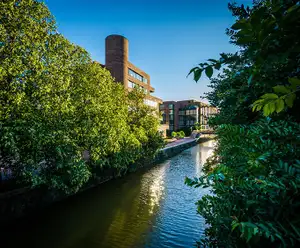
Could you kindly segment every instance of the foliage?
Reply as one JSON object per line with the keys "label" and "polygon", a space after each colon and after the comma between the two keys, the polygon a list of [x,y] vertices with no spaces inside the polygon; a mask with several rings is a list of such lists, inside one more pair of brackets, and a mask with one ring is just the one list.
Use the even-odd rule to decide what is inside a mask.
{"label": "foliage", "polygon": [[[278,113],[282,111],[284,109],[285,105],[290,108],[292,108],[294,103],[294,101],[296,98],[296,92],[299,91],[300,81],[300,79],[296,78],[289,78],[290,86],[278,85],[274,87],[273,88],[273,89],[275,93],[269,93],[265,94],[258,100],[254,102],[253,107],[253,111],[258,111],[262,109],[263,109],[263,115],[268,116],[276,111]],[[279,98],[278,94],[282,94]]]}
{"label": "foliage", "polygon": [[186,137],[191,135],[193,129],[194,130],[196,129],[193,127],[185,127],[180,129],[179,128],[178,132],[183,131],[184,135],[183,137]]}
{"label": "foliage", "polygon": [[180,132],[179,130],[179,136],[180,138],[184,138],[185,136],[185,132],[181,130]]}
{"label": "foliage", "polygon": [[[9,168],[20,182],[34,186],[43,185],[68,192],[76,192],[88,181],[97,168],[113,167],[120,171],[126,169],[144,155],[152,156],[161,145],[162,141],[157,135],[158,121],[151,110],[140,104],[136,106],[131,96],[136,94],[135,101],[143,102],[144,95],[133,93],[128,95],[120,84],[115,83],[109,72],[99,64],[92,61],[88,53],[83,49],[71,43],[58,33],[53,17],[50,13],[45,4],[36,0],[8,0],[0,3],[0,101],[1,105],[0,114],[0,161],[1,167]],[[82,154],[89,154],[86,158]]]}
{"label": "foliage", "polygon": [[210,187],[213,194],[204,196],[197,204],[199,214],[204,216],[208,225],[205,232],[206,236],[197,244],[202,247],[292,247],[300,244],[299,199],[300,161],[299,155],[300,119],[299,105],[300,51],[300,39],[298,34],[300,30],[300,2],[295,0],[280,1],[274,0],[254,1],[252,7],[239,6],[235,4],[229,4],[229,8],[237,20],[227,32],[230,37],[230,42],[240,47],[239,53],[231,54],[222,54],[219,60],[210,60],[206,63],[202,63],[189,72],[194,74],[194,79],[198,82],[204,70],[208,77],[212,77],[213,69],[218,70],[223,68],[216,78],[212,78],[210,86],[213,90],[205,95],[213,106],[218,107],[220,113],[209,119],[209,124],[215,127],[218,136],[215,154],[206,164],[204,170],[206,174],[198,179],[185,179],[188,185],[196,187]]}
{"label": "foliage", "polygon": [[201,124],[197,122],[197,124],[196,122],[193,128],[193,130],[196,130],[201,131],[202,130],[201,125]]}
{"label": "foliage", "polygon": [[175,138],[180,139],[185,137],[185,135],[184,131],[180,130],[182,131],[176,132],[173,131],[172,133],[172,137]]}
{"label": "foliage", "polygon": [[177,136],[177,132],[173,131],[171,135],[172,135],[173,138],[176,138]]}

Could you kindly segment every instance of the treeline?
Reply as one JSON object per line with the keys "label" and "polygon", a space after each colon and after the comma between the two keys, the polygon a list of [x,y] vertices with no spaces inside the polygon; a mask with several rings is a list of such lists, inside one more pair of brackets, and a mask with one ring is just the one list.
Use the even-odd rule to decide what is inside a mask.
{"label": "treeline", "polygon": [[82,48],[71,43],[58,32],[54,19],[45,4],[36,0],[9,0],[0,2],[0,167],[12,171],[12,175],[18,182],[32,186],[43,185],[68,192],[76,192],[82,185],[88,181],[99,168],[114,168],[121,173],[126,170],[139,159],[152,156],[163,143],[158,131],[159,120],[151,108],[143,103],[144,94],[136,90],[130,93],[125,92],[123,86],[115,82],[108,71],[99,64],[92,61],[89,54]]}
{"label": "treeline", "polygon": [[252,8],[243,5],[229,4],[229,8],[236,18],[235,23],[226,31],[230,38],[230,42],[240,48],[236,54],[222,54],[220,59],[211,59],[190,70],[197,82],[201,76],[202,72],[211,78],[214,70],[223,69],[219,75],[211,79],[210,86],[213,90],[206,95],[212,105],[218,107],[220,111],[218,115],[210,119],[210,124],[215,127],[218,137],[214,156],[209,160],[205,167],[205,175],[197,180],[186,179],[186,184],[197,187],[211,187],[213,195],[204,196],[197,204],[199,213],[205,218],[208,225],[205,232],[206,236],[197,244],[201,247],[296,247],[300,245],[300,113],[300,102],[299,98],[300,82],[300,1],[292,0],[261,0],[253,2]]}

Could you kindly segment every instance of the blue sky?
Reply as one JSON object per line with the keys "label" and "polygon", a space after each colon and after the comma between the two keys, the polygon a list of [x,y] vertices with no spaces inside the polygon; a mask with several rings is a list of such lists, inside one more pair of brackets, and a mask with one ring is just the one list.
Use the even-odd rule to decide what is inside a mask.
{"label": "blue sky", "polygon": [[[228,43],[228,38],[225,34],[225,29],[231,25],[234,19],[227,8],[228,0],[117,0],[44,0],[56,19],[59,31],[72,42],[85,48],[91,55],[94,60],[104,63],[105,59],[104,41],[106,36],[113,34],[124,35],[129,41],[129,60],[150,75],[152,85],[156,90],[154,94],[164,100],[180,100],[192,98],[197,99],[210,89],[207,87],[208,79],[204,77],[196,84],[191,77],[185,78],[190,69],[199,63],[211,58],[218,58],[219,52],[233,52],[237,49]],[[240,0],[239,3],[249,4],[252,0]]]}

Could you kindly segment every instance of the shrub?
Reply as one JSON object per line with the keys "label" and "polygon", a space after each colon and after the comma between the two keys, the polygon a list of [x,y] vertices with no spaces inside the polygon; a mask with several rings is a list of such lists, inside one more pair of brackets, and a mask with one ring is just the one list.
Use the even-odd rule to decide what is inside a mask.
{"label": "shrub", "polygon": [[172,135],[173,138],[176,138],[178,135],[174,130],[171,135]]}
{"label": "shrub", "polygon": [[216,116],[210,119],[210,124],[216,127],[217,137],[217,144],[214,155],[204,167],[205,175],[196,180],[186,179],[188,185],[196,187],[210,187],[213,194],[204,196],[197,202],[198,212],[206,218],[207,227],[205,232],[206,236],[197,244],[201,247],[297,247],[300,243],[300,217],[299,212],[300,196],[299,192],[300,182],[300,149],[299,145],[300,129],[299,101],[300,71],[300,37],[294,33],[300,33],[300,8],[299,1],[275,1],[264,0],[253,2],[253,7],[238,6],[234,4],[229,4],[230,10],[237,19],[233,26],[227,31],[232,43],[240,47],[240,51],[235,54],[222,54],[219,60],[210,59],[207,63],[203,63],[191,70],[197,82],[203,70],[209,78],[213,76],[213,69],[219,70],[223,63],[227,67],[215,78],[211,80],[210,86],[213,90],[206,95],[212,105],[217,106],[220,111]]}
{"label": "shrub", "polygon": [[180,131],[178,134],[178,135],[180,138],[184,138],[185,136],[185,135],[184,131]]}

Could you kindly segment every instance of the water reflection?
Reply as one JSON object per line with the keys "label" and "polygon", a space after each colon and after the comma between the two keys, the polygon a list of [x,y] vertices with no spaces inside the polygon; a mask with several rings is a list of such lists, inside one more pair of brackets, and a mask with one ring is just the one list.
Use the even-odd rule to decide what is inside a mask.
{"label": "water reflection", "polygon": [[[159,206],[160,199],[162,198],[164,191],[164,187],[166,172],[170,164],[170,161],[168,161],[163,165],[165,166],[158,167],[156,168],[155,173],[150,172],[145,174],[142,179],[142,190],[141,194],[149,194],[149,201],[150,199],[149,208],[149,213],[152,214],[154,213],[154,208]],[[143,192],[148,188],[149,188],[148,192]]]}
{"label": "water reflection", "polygon": [[194,177],[200,175],[202,166],[206,159],[212,152],[213,142],[206,142],[183,152],[179,155],[147,171],[140,171],[124,178],[106,183],[95,189],[85,192],[60,203],[54,205],[40,212],[6,226],[2,226],[0,231],[1,241],[1,247],[10,248],[22,247],[65,248],[94,248],[111,247],[115,248],[130,247],[192,247],[194,243],[203,234],[204,220],[196,213],[195,202],[204,194],[208,193],[208,189],[194,189],[186,186],[183,182],[185,176]]}

